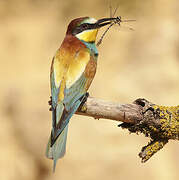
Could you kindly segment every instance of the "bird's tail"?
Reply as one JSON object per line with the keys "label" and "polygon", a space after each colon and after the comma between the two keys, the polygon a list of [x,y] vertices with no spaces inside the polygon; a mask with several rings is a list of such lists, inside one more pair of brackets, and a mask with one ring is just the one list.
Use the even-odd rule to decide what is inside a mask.
{"label": "bird's tail", "polygon": [[72,107],[69,108],[67,112],[65,108],[63,103],[58,103],[58,104],[54,111],[52,111],[52,128],[51,135],[48,142],[47,146],[46,153],[47,158],[53,159],[54,163],[53,170],[54,172],[55,170],[56,163],[58,159],[63,157],[65,153],[66,149],[66,143],[67,137],[68,125],[69,121],[72,116],[77,110],[83,100],[84,96],[85,97],[84,93],[78,100],[73,103]]}
{"label": "bird's tail", "polygon": [[65,155],[66,149],[66,143],[67,137],[68,125],[67,125],[58,137],[56,141],[55,142],[51,148],[51,135],[50,137],[47,145],[46,152],[46,157],[52,159],[53,159],[54,164],[53,165],[53,172],[55,172],[56,163],[58,159],[63,157]]}

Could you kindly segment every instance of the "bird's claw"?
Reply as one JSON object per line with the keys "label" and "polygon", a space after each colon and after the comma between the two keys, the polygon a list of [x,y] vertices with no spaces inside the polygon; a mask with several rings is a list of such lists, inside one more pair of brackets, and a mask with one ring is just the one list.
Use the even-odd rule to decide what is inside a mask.
{"label": "bird's claw", "polygon": [[48,103],[50,106],[49,111],[52,111],[52,96],[50,96],[50,101],[49,99]]}

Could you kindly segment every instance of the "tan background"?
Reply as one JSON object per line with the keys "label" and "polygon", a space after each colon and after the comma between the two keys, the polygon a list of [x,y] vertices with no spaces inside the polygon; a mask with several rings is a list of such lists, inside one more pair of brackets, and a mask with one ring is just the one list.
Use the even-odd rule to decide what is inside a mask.
{"label": "tan background", "polygon": [[[131,135],[117,127],[117,122],[102,120],[98,121],[88,117],[74,116],[71,121],[69,130],[66,156],[58,162],[55,175],[52,171],[52,161],[45,158],[44,153],[51,126],[51,116],[47,102],[50,96],[49,79],[49,71],[51,60],[56,50],[60,45],[64,37],[67,25],[71,19],[86,15],[97,18],[109,17],[109,1],[97,0],[86,1],[82,0],[42,0],[0,0],[0,83],[0,169],[0,180],[43,180],[54,179],[67,180],[71,179],[86,180],[110,180],[138,179],[153,180],[179,180],[179,169],[178,142],[171,142],[145,164],[141,164],[138,154],[143,145],[147,144],[148,139],[142,136]],[[129,103],[139,97],[144,97],[158,104],[169,105],[177,105],[179,101],[179,49],[179,4],[177,0],[152,0],[148,1],[138,0],[118,0],[119,6],[118,14],[124,19],[137,19],[136,23],[125,23],[120,31],[117,26],[111,29],[108,33],[99,49],[100,54],[97,74],[89,91],[92,96],[122,103]],[[136,31],[130,31],[126,26],[132,26]],[[111,1],[115,7],[118,1]]]}

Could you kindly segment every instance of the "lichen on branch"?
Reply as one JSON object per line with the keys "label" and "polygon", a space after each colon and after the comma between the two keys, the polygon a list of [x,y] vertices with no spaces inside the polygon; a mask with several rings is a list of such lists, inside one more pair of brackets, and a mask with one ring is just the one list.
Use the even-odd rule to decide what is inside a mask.
{"label": "lichen on branch", "polygon": [[157,152],[164,147],[165,144],[167,144],[168,140],[172,139],[175,140],[179,140],[179,106],[173,107],[168,107],[156,105],[144,99],[138,99],[133,103],[137,104],[143,108],[142,115],[143,113],[143,118],[139,121],[138,122],[133,124],[123,123],[119,126],[126,129],[127,129],[132,133],[143,133],[146,137],[150,137],[151,141],[147,146],[143,147],[139,155],[142,159],[142,162],[146,162],[149,159]]}
{"label": "lichen on branch", "polygon": [[148,145],[143,147],[139,155],[143,162],[145,162],[153,156],[157,152],[164,147],[165,143],[166,145],[169,139],[179,140],[179,106],[171,107],[160,106],[152,103],[145,99],[139,99],[135,100],[132,104],[120,104],[116,103],[108,102],[94,98],[89,97],[82,107],[78,110],[77,114],[85,115],[87,116],[91,116],[95,118],[102,118],[120,121],[124,122],[118,126],[124,129],[128,129],[131,133],[135,133],[137,134],[141,133],[148,137],[151,139]]}

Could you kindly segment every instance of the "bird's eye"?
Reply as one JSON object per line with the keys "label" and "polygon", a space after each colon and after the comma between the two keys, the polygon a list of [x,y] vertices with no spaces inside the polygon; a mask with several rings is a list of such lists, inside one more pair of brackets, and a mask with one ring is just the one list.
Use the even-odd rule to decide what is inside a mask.
{"label": "bird's eye", "polygon": [[88,28],[88,24],[85,23],[80,26],[84,29],[87,29]]}

